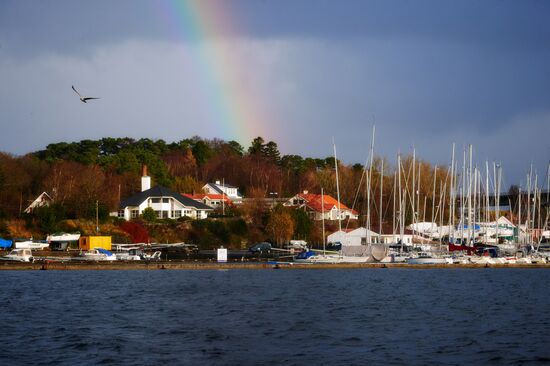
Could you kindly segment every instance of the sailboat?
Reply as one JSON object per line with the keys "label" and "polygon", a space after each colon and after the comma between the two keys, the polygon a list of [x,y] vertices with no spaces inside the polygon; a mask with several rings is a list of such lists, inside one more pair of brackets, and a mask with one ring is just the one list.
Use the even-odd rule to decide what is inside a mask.
{"label": "sailboat", "polygon": [[[317,263],[366,263],[379,262],[387,256],[387,248],[385,244],[377,243],[373,243],[370,228],[370,186],[372,175],[372,171],[374,147],[375,127],[373,126],[372,142],[371,143],[369,169],[367,179],[367,227],[365,233],[366,244],[359,247],[342,245],[342,248],[337,252],[327,252],[325,248],[325,238],[323,233],[323,252],[319,253],[312,251],[301,253],[294,260],[298,262]],[[336,152],[336,146],[333,140],[333,147],[335,166],[337,196],[338,208],[338,221],[339,231],[342,232],[341,217],[340,194],[339,186],[338,163]],[[324,233],[324,205],[322,201],[323,230]],[[322,200],[325,194],[321,190]]]}

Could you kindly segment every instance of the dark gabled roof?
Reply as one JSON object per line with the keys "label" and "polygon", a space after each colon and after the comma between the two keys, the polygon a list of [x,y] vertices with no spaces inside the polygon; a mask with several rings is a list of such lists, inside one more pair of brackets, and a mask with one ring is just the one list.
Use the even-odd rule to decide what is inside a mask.
{"label": "dark gabled roof", "polygon": [[188,197],[182,195],[169,189],[161,186],[156,186],[148,190],[140,192],[132,196],[125,199],[120,202],[120,208],[124,208],[128,206],[138,206],[142,203],[147,199],[151,197],[172,197],[178,201],[183,205],[189,207],[193,207],[197,209],[206,210],[212,210],[213,208],[200,202],[194,200]]}
{"label": "dark gabled roof", "polygon": [[231,188],[237,189],[237,196],[240,196],[240,191],[239,193],[238,187],[227,184],[225,184],[207,183],[207,185],[214,189],[214,190],[220,194],[226,194],[227,196],[227,193],[224,193],[220,187]]}
{"label": "dark gabled roof", "polygon": [[208,183],[209,186],[213,189],[220,194],[224,194],[224,192],[219,188],[217,184],[213,183]]}

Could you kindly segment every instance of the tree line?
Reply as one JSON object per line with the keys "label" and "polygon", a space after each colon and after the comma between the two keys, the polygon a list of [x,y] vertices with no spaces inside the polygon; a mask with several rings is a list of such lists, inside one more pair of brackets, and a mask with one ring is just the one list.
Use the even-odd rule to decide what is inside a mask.
{"label": "tree line", "polygon": [[[45,149],[20,156],[0,152],[0,221],[23,217],[23,210],[43,191],[47,192],[55,203],[55,216],[49,220],[63,219],[94,219],[98,208],[101,220],[106,220],[110,211],[115,211],[120,200],[140,191],[141,166],[146,164],[154,185],[161,185],[182,193],[199,193],[205,183],[223,179],[228,183],[238,187],[245,197],[252,199],[266,198],[275,193],[278,198],[290,197],[305,190],[318,195],[323,187],[325,193],[337,197],[334,157],[314,158],[297,155],[281,155],[276,142],[266,141],[261,137],[254,138],[246,150],[239,142],[194,137],[170,143],[160,139],[104,138],[97,140],[84,140],[77,142],[61,142],[48,145]],[[376,156],[370,175],[371,202],[371,225],[377,225],[381,220],[387,231],[391,230],[399,204],[394,199],[397,195],[396,167],[392,167],[382,158]],[[420,212],[413,210],[408,202],[407,220],[411,223],[413,212],[431,220],[433,207],[438,206],[438,211],[444,209],[441,199],[443,191],[448,190],[448,173],[443,169],[436,169],[427,162],[417,160],[415,166],[417,199],[421,199]],[[359,222],[351,225],[364,225],[364,215],[367,211],[366,172],[362,164],[346,165],[339,161],[338,166],[341,201],[361,214]],[[250,204],[243,206],[237,214],[243,216],[250,227],[247,235],[259,239],[271,230],[271,236],[288,218],[279,212],[279,223],[265,215],[265,206]],[[412,198],[412,156],[402,158],[402,189]],[[294,230],[304,230],[300,225],[286,225]],[[310,228],[308,235],[318,236],[316,228]],[[380,192],[382,193],[382,208],[379,203]],[[381,175],[382,163],[385,171]]]}

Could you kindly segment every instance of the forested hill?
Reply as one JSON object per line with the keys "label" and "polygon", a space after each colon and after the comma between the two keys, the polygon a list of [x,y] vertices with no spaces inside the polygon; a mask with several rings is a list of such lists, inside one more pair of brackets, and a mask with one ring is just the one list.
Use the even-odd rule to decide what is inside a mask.
{"label": "forested hill", "polygon": [[[120,200],[139,191],[142,164],[146,164],[154,185],[161,185],[182,193],[199,193],[205,183],[223,179],[228,184],[234,185],[248,198],[275,198],[290,197],[305,190],[319,194],[322,186],[326,194],[336,196],[336,183],[333,157],[320,158],[306,158],[296,155],[281,155],[275,142],[266,142],[260,137],[255,138],[247,150],[236,141],[211,140],[195,137],[171,143],[161,140],[122,138],[107,138],[68,143],[63,142],[48,145],[44,150],[18,157],[0,152],[0,219],[20,217],[24,209],[42,192],[46,191],[63,211],[60,216],[71,218],[95,218],[97,201],[102,218],[117,208]],[[385,222],[392,222],[396,179],[394,175],[395,170],[385,161],[383,177],[381,173],[382,160],[375,157],[371,177],[372,197],[379,197],[381,183],[384,200],[383,207],[379,207],[379,199],[371,200],[372,223],[381,215]],[[365,172],[361,164],[347,165],[339,163],[340,196],[343,203],[354,208],[362,214],[366,212]],[[415,168],[417,174],[417,195],[422,198],[426,217],[431,217],[432,200],[441,196],[442,191],[448,190],[448,174],[442,169],[436,170],[429,164],[417,158]],[[403,188],[411,193],[411,156],[402,159]],[[431,191],[436,180],[436,195]]]}
{"label": "forested hill", "polygon": [[239,187],[242,193],[248,196],[263,195],[267,192],[276,192],[280,197],[293,194],[302,189],[315,189],[319,187],[318,172],[326,169],[329,174],[334,164],[333,158],[320,159],[304,158],[297,155],[280,155],[277,144],[273,141],[265,142],[260,136],[253,140],[247,150],[236,141],[210,140],[195,137],[167,144],[164,140],[121,138],[107,138],[97,140],[84,140],[77,142],[61,142],[48,145],[46,149],[18,157],[0,152],[0,211],[3,216],[16,216],[39,194],[44,191],[56,195],[56,200],[68,206],[75,215],[87,215],[88,207],[98,199],[106,211],[115,208],[120,198],[134,193],[139,190],[141,169],[143,164],[147,165],[154,184],[162,185],[183,193],[199,192],[204,183],[223,179],[228,183]]}

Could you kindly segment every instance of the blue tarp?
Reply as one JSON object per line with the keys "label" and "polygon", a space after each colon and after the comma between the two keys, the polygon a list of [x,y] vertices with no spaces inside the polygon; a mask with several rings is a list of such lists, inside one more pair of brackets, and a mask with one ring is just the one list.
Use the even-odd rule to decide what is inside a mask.
{"label": "blue tarp", "polygon": [[0,238],[0,248],[10,248],[12,246],[12,242],[13,241]]}
{"label": "blue tarp", "polygon": [[101,248],[94,248],[97,249],[100,253],[105,254],[108,256],[114,255],[113,254],[113,253],[105,249]]}
{"label": "blue tarp", "polygon": [[296,259],[308,259],[308,258],[313,256],[317,254],[316,253],[312,251],[306,251],[299,253],[296,257]]}

